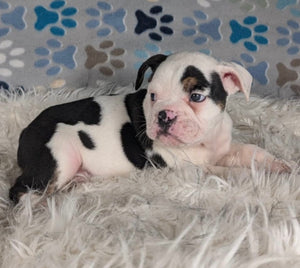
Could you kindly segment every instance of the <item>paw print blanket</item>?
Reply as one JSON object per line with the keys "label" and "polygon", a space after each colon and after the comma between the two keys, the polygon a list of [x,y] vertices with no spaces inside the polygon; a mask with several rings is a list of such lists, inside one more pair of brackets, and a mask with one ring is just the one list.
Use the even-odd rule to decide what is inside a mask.
{"label": "paw print blanket", "polygon": [[150,0],[106,1],[95,0],[83,1],[54,0],[48,1],[13,0],[15,1],[0,0],[0,86],[2,91],[20,87],[41,89],[50,88],[95,86],[98,79],[113,81],[122,85],[126,85],[134,81],[136,72],[143,61],[153,54],[160,53],[168,54],[184,50],[200,51],[226,61],[234,61],[246,67],[254,78],[253,92],[262,96],[293,97],[300,95],[299,79],[300,75],[300,8],[298,0],[255,0],[251,1],[235,0],[194,0],[187,3],[179,0],[157,1]]}

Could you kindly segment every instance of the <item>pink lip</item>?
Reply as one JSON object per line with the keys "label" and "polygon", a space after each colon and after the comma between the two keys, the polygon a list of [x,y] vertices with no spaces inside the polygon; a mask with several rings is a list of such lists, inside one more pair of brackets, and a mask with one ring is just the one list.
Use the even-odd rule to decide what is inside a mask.
{"label": "pink lip", "polygon": [[163,143],[169,145],[176,145],[184,143],[177,137],[169,133],[165,132],[159,132],[157,135],[157,139],[159,140]]}

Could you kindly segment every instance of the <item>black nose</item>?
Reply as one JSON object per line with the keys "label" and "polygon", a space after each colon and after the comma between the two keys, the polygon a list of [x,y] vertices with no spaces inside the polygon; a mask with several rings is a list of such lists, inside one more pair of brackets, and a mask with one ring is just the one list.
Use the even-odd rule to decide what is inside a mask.
{"label": "black nose", "polygon": [[175,121],[177,117],[175,116],[169,116],[167,112],[168,111],[163,110],[158,113],[158,124],[162,130],[166,132]]}

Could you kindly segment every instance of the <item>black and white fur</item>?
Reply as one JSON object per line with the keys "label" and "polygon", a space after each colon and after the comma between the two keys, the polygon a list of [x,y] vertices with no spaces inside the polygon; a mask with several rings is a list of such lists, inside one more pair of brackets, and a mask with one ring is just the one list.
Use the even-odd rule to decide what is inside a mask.
{"label": "black and white fur", "polygon": [[[201,165],[250,166],[249,155],[255,151],[258,162],[265,156],[273,163],[275,158],[258,147],[242,146],[231,143],[231,121],[225,110],[227,96],[237,91],[243,91],[248,99],[252,79],[248,72],[242,67],[232,63],[220,63],[208,56],[198,53],[181,53],[170,56],[156,55],[147,60],[139,70],[136,82],[137,92],[125,95],[103,96],[95,98],[89,98],[51,107],[45,110],[24,129],[20,136],[18,152],[18,163],[23,173],[17,178],[8,195],[16,204],[22,195],[30,189],[50,193],[60,189],[72,180],[78,171],[84,170],[94,175],[108,177],[127,174],[135,168],[142,169],[148,166],[162,167],[177,165],[181,166],[188,162]],[[140,89],[147,68],[152,70],[148,89]],[[276,168],[281,169],[282,165],[277,163]]]}

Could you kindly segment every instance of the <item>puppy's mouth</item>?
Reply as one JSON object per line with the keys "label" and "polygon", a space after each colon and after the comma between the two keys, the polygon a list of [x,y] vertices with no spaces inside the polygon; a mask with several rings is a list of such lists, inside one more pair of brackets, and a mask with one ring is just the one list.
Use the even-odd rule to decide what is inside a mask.
{"label": "puppy's mouth", "polygon": [[188,145],[193,144],[199,135],[200,131],[198,126],[196,122],[190,119],[184,117],[182,118],[178,116],[173,117],[170,116],[160,117],[147,126],[147,133],[150,139],[155,140],[163,145],[170,146],[184,146]]}
{"label": "puppy's mouth", "polygon": [[176,136],[172,134],[167,131],[159,130],[161,131],[158,131],[156,138],[158,140],[162,143],[166,145],[170,145],[174,146],[177,145],[184,144],[184,142]]}

